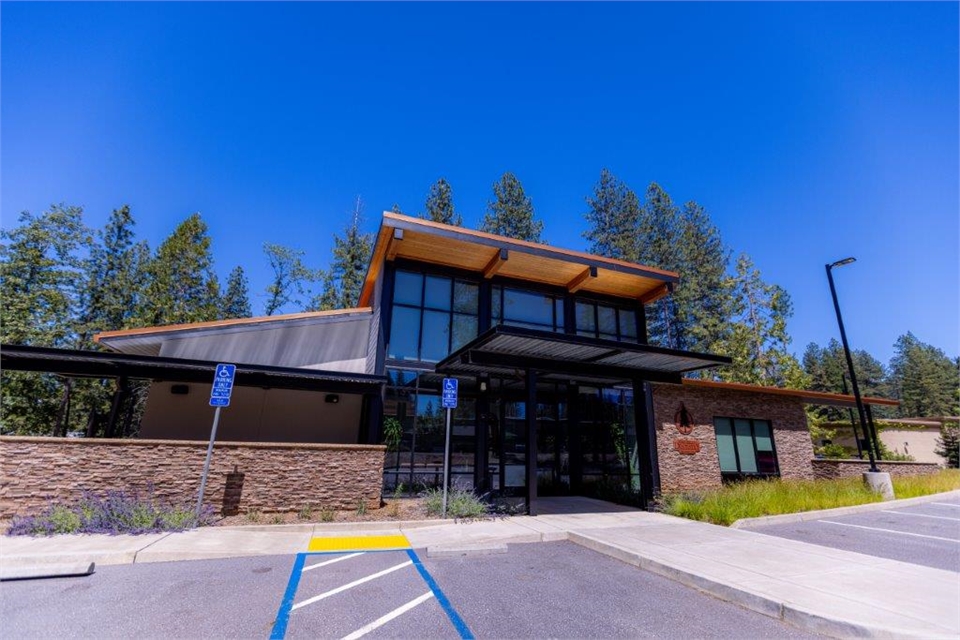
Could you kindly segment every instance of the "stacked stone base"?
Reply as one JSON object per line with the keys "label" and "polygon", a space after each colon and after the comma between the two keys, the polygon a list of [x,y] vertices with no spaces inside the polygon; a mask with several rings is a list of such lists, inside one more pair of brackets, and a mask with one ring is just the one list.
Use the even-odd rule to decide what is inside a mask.
{"label": "stacked stone base", "polygon": [[[75,503],[87,492],[101,493],[112,490],[152,492],[156,499],[179,505],[195,505],[208,442],[191,441],[20,437],[0,436],[0,518],[38,513],[52,502]],[[271,512],[295,511],[305,507],[333,509],[379,508],[385,447],[377,445],[356,445],[217,442],[215,448],[203,501],[218,513]]]}
{"label": "stacked stone base", "polygon": [[[861,478],[863,473],[870,470],[869,460],[849,459],[814,459],[812,463],[815,479],[833,479],[853,477]],[[887,461],[878,461],[877,466],[879,471],[888,473],[893,477],[916,476],[936,473],[941,467],[934,463]]]}

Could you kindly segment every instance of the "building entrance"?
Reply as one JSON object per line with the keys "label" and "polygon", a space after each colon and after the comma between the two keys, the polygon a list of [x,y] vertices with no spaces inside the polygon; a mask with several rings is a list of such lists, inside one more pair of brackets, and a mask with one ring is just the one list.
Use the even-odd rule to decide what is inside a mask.
{"label": "building entrance", "polygon": [[[639,454],[634,421],[632,390],[559,384],[540,384],[537,389],[536,420],[536,496],[582,495],[625,503],[640,504]],[[526,404],[507,388],[489,400],[489,414],[480,417],[486,432],[487,451],[485,489],[495,496],[514,501],[527,495],[527,483],[531,477],[527,469],[527,447]]]}

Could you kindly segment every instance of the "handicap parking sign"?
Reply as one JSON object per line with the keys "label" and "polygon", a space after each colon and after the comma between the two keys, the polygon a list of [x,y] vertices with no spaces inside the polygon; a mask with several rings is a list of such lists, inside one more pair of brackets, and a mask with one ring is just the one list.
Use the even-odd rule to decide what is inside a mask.
{"label": "handicap parking sign", "polygon": [[235,377],[236,365],[230,364],[218,364],[215,371],[209,403],[210,406],[221,407],[229,406]]}
{"label": "handicap parking sign", "polygon": [[444,378],[442,386],[442,407],[452,409],[457,407],[458,393],[458,380],[454,378]]}

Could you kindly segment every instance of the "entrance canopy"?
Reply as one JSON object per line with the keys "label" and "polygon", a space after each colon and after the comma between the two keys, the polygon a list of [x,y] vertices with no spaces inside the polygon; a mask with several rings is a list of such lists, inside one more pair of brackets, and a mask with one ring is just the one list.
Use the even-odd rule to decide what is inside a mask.
{"label": "entrance canopy", "polygon": [[[52,373],[70,377],[123,378],[161,380],[175,382],[211,383],[217,362],[210,361],[77,350],[11,345],[1,345],[0,350],[0,365],[5,370],[31,371]],[[235,385],[240,386],[361,394],[379,393],[387,378],[383,376],[299,368],[269,366],[237,363]]]}
{"label": "entrance canopy", "polygon": [[640,379],[655,382],[680,383],[683,373],[731,363],[731,359],[723,356],[682,351],[647,345],[635,344],[501,325],[492,328],[443,360],[436,367],[436,372],[452,375],[500,375],[509,376],[529,370],[536,371],[540,380],[552,379],[605,384],[627,383]]}

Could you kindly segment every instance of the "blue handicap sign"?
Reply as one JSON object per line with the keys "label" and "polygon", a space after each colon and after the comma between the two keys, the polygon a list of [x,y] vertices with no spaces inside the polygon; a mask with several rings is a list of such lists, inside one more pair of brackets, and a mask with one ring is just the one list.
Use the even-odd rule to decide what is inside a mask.
{"label": "blue handicap sign", "polygon": [[236,365],[230,364],[217,364],[211,390],[209,405],[216,407],[224,407],[229,406],[235,375]]}
{"label": "blue handicap sign", "polygon": [[444,378],[442,386],[442,408],[457,408],[458,392],[458,380],[454,378]]}

